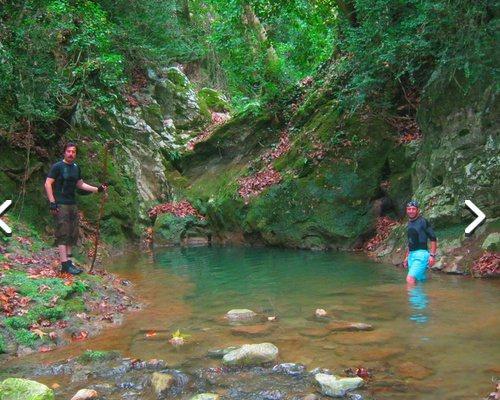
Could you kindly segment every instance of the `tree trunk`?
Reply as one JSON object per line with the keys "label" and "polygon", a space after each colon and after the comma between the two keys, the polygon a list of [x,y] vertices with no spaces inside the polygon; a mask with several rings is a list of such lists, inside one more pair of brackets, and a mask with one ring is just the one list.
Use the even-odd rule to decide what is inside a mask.
{"label": "tree trunk", "polygon": [[352,1],[348,0],[336,0],[338,7],[342,13],[348,20],[349,21],[351,26],[355,27],[359,26],[357,19],[356,10]]}
{"label": "tree trunk", "polygon": [[180,5],[179,3],[180,9],[180,16],[189,24],[191,24],[191,18],[189,4],[189,0],[180,0]]}
{"label": "tree trunk", "polygon": [[[278,56],[274,48],[268,39],[266,30],[261,23],[258,17],[254,12],[250,4],[245,4],[244,6],[243,23],[248,26],[257,33],[257,36],[260,43],[261,47],[265,49],[267,54],[267,62],[268,66],[272,66],[277,64],[278,60]],[[256,49],[251,49],[255,54]]]}

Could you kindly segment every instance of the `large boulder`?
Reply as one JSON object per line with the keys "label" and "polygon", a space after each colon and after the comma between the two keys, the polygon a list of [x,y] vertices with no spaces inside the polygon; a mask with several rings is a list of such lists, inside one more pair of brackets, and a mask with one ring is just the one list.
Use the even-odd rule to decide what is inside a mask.
{"label": "large boulder", "polygon": [[206,221],[200,219],[195,216],[190,215],[183,217],[178,217],[169,213],[165,213],[158,216],[155,222],[153,231],[154,233],[153,241],[155,246],[193,245],[204,245],[209,244],[211,237]]}
{"label": "large boulder", "polygon": [[0,400],[53,400],[55,399],[53,391],[45,385],[35,381],[26,379],[16,378],[8,378],[0,383]]}
{"label": "large boulder", "polygon": [[334,397],[342,397],[346,395],[350,391],[360,387],[364,385],[364,381],[361,377],[345,378],[339,378],[333,375],[319,373],[315,375],[315,379],[320,386],[320,390],[324,395]]}
{"label": "large boulder", "polygon": [[246,344],[234,351],[227,353],[223,358],[223,363],[227,365],[258,365],[276,361],[279,351],[277,347],[270,343],[262,343],[258,344]]}

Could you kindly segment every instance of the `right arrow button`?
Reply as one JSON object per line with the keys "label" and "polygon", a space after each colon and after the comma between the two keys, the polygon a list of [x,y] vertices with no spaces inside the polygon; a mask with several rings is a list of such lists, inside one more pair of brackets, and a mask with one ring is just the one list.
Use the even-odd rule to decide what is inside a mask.
{"label": "right arrow button", "polygon": [[469,200],[465,200],[465,202],[466,206],[474,212],[477,216],[477,217],[471,224],[467,226],[465,230],[465,234],[470,235],[476,228],[485,218],[486,217],[484,213],[471,201]]}

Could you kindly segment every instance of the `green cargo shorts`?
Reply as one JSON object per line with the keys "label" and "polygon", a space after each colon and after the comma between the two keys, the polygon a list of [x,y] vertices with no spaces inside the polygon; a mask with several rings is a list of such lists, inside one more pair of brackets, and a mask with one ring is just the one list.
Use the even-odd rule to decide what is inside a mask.
{"label": "green cargo shorts", "polygon": [[54,216],[55,224],[55,245],[70,245],[72,246],[77,244],[79,233],[78,225],[79,225],[78,211],[76,205],[59,205],[59,212]]}

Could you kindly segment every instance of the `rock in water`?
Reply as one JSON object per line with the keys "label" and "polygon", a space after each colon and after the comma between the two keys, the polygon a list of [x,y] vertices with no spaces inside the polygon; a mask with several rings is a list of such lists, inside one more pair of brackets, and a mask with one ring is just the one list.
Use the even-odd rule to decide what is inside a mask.
{"label": "rock in water", "polygon": [[158,372],[153,372],[151,379],[151,384],[156,394],[159,396],[172,387],[174,383],[175,379],[172,375]]}
{"label": "rock in water", "polygon": [[222,349],[217,349],[209,350],[207,354],[208,357],[213,358],[217,358],[221,359],[227,354],[240,348],[240,346],[232,346]]}
{"label": "rock in water", "polygon": [[73,400],[84,400],[93,399],[98,397],[98,393],[94,390],[90,389],[81,389],[70,399]]}
{"label": "rock in water", "polygon": [[360,387],[364,384],[364,380],[358,377],[350,378],[338,378],[332,375],[329,375],[320,373],[315,375],[315,380],[319,383],[322,393],[327,396],[336,397],[341,397],[345,396],[348,391],[353,390]]}
{"label": "rock in water", "polygon": [[246,320],[254,318],[257,314],[251,310],[247,309],[233,309],[229,311],[228,311],[226,315],[226,318],[233,321],[238,320]]}
{"label": "rock in water", "polygon": [[217,394],[211,393],[201,393],[203,394],[199,394],[191,398],[190,400],[219,400],[220,398],[221,397]]}
{"label": "rock in water", "polygon": [[329,331],[333,331],[337,332],[344,331],[369,331],[373,330],[373,326],[369,324],[358,322],[354,322],[335,320],[328,324],[326,327]]}
{"label": "rock in water", "polygon": [[304,365],[293,363],[284,363],[276,365],[272,368],[273,372],[282,373],[289,375],[296,376],[305,373],[306,369]]}
{"label": "rock in water", "polygon": [[223,363],[227,365],[259,365],[261,364],[275,361],[278,355],[278,348],[274,345],[270,343],[262,343],[258,344],[246,344],[238,349],[228,353],[223,358]]}
{"label": "rock in water", "polygon": [[326,317],[327,315],[327,314],[326,310],[322,309],[316,309],[315,312],[315,316],[318,317]]}
{"label": "rock in water", "polygon": [[53,391],[45,385],[35,381],[18,378],[8,378],[0,383],[0,399],[5,400],[53,400],[55,399]]}

